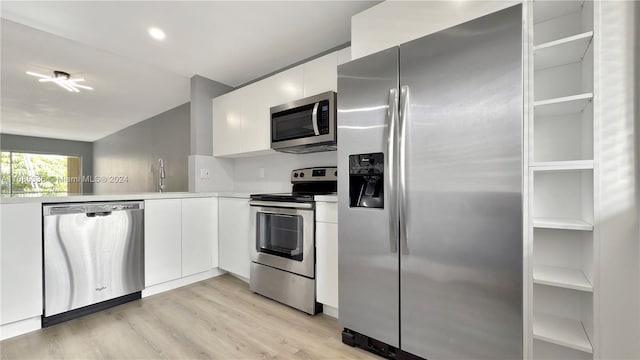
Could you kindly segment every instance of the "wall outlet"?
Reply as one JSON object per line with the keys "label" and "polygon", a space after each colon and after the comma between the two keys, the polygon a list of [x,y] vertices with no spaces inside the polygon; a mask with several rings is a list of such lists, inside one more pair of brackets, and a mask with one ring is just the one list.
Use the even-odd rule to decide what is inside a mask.
{"label": "wall outlet", "polygon": [[208,169],[200,169],[200,179],[210,179],[210,170]]}
{"label": "wall outlet", "polygon": [[264,178],[265,176],[265,169],[263,168],[259,168],[258,175],[259,178]]}

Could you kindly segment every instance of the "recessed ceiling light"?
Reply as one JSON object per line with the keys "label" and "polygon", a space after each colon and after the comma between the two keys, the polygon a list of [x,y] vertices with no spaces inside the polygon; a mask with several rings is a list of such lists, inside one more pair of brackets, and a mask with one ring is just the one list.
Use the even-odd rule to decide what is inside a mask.
{"label": "recessed ceiling light", "polygon": [[157,40],[164,40],[166,36],[163,30],[160,29],[155,27],[152,27],[148,29],[148,32],[150,36]]}
{"label": "recessed ceiling light", "polygon": [[78,84],[78,82],[82,82],[86,81],[82,78],[71,78],[69,73],[62,71],[54,71],[54,75],[53,77],[29,71],[25,72],[30,76],[40,77],[39,82],[52,82],[58,85],[66,90],[70,92],[79,92],[79,89],[93,90],[93,88],[85,85]]}

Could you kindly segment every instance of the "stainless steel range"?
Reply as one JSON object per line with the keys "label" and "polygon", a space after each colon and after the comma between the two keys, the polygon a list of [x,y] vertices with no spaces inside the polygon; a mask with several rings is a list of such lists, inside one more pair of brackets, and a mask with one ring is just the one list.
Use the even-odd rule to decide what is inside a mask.
{"label": "stainless steel range", "polygon": [[291,175],[292,193],[280,194],[261,194],[251,195],[251,230],[254,237],[254,244],[251,248],[251,256],[250,289],[255,292],[311,314],[321,311],[322,305],[316,302],[315,285],[315,195],[336,193],[337,184],[337,167],[318,167],[293,170]]}

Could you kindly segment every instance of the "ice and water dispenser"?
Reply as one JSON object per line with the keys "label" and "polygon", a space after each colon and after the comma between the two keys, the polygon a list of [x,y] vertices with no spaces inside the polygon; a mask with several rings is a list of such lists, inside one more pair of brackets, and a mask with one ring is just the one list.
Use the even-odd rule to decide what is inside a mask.
{"label": "ice and water dispenser", "polygon": [[349,189],[350,207],[379,208],[384,208],[384,153],[370,153],[368,154],[349,155]]}

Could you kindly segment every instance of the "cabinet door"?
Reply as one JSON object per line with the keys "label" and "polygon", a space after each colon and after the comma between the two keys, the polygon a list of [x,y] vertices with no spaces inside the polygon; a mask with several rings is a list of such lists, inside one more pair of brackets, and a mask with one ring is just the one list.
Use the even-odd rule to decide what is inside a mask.
{"label": "cabinet door", "polygon": [[206,271],[212,268],[212,247],[215,241],[217,249],[217,198],[198,198],[182,199],[182,210],[181,214],[182,218],[182,277],[187,276]]}
{"label": "cabinet door", "polygon": [[181,199],[163,199],[159,200],[145,200],[145,287],[176,279],[181,277]]}
{"label": "cabinet door", "polygon": [[249,85],[240,89],[243,97],[242,128],[242,149],[243,153],[268,150],[270,149],[270,109],[265,107],[261,99],[268,91],[264,90],[264,85],[260,82]]}
{"label": "cabinet door", "polygon": [[249,279],[250,259],[250,254],[249,250],[250,242],[250,233],[249,229],[250,225],[248,200],[237,198],[219,198],[219,267],[225,270],[245,278]]}
{"label": "cabinet door", "polygon": [[336,51],[337,60],[337,64],[338,66],[348,62],[351,61],[351,47],[349,47]]}
{"label": "cabinet door", "polygon": [[321,93],[329,91],[337,91],[337,53],[334,52],[303,64],[303,73],[304,77],[303,81],[304,85],[304,97],[312,96]]}
{"label": "cabinet door", "polygon": [[213,99],[212,105],[213,123],[213,156],[220,156],[236,154],[242,152],[242,140],[243,136],[241,127],[243,96],[241,89],[220,96]]}
{"label": "cabinet door", "polygon": [[333,223],[316,222],[316,261],[317,277],[316,281],[317,291],[317,301],[332,307],[338,308],[338,225]]}
{"label": "cabinet door", "polygon": [[260,86],[259,95],[259,99],[256,99],[259,103],[261,107],[269,113],[271,107],[281,105],[291,101],[298,100],[303,97],[303,66],[300,65],[274,75],[259,82]]}
{"label": "cabinet door", "polygon": [[41,225],[42,221],[41,205],[37,202],[27,204],[2,204],[0,210],[1,221],[0,238],[0,255],[1,259],[0,280],[0,324],[5,324],[42,315],[42,229]]}

